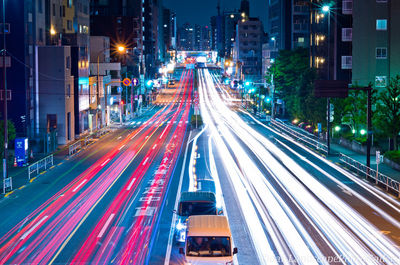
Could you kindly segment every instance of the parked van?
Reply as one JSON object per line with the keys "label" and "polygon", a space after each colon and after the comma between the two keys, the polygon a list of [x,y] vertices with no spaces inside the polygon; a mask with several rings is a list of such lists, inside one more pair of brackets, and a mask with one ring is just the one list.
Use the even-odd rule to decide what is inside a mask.
{"label": "parked van", "polygon": [[213,192],[203,191],[199,191],[195,192],[182,192],[179,202],[177,211],[178,219],[176,226],[176,231],[175,235],[178,242],[185,242],[186,224],[188,217],[194,215],[216,215],[222,213],[220,209],[217,209],[216,197]]}
{"label": "parked van", "polygon": [[191,216],[188,218],[187,229],[187,234],[185,244],[185,248],[180,248],[179,252],[185,256],[185,263],[194,265],[211,264],[224,264],[222,265],[233,264],[233,256],[238,252],[236,247],[233,247],[232,241],[232,237],[228,221],[226,216],[203,215],[201,216]]}

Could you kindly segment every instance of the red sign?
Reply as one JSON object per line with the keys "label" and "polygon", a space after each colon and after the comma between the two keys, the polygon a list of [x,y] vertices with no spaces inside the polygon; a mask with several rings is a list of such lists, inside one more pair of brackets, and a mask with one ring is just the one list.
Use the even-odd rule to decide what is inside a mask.
{"label": "red sign", "polygon": [[129,86],[131,85],[131,80],[129,78],[124,78],[126,79],[123,79],[122,83],[124,84],[122,85]]}

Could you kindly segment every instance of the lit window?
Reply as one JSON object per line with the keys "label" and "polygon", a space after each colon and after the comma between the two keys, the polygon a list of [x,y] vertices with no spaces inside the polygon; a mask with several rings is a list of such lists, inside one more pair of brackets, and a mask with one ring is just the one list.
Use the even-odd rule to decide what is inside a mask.
{"label": "lit window", "polygon": [[375,79],[375,87],[386,87],[387,85],[387,76],[376,76]]}
{"label": "lit window", "polygon": [[386,59],[387,57],[387,48],[383,48],[379,47],[377,48],[376,49],[376,59]]}
{"label": "lit window", "polygon": [[341,57],[342,61],[342,69],[352,69],[352,56],[343,56]]}
{"label": "lit window", "polygon": [[298,40],[299,43],[304,43],[304,37],[299,37]]}
{"label": "lit window", "polygon": [[377,19],[376,22],[376,30],[387,30],[387,19]]}

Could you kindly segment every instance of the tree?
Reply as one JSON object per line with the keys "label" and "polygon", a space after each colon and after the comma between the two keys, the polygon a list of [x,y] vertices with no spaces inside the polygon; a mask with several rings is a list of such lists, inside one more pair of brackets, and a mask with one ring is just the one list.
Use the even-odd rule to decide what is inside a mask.
{"label": "tree", "polygon": [[394,146],[394,150],[397,150],[397,137],[400,131],[400,75],[397,75],[389,81],[389,85],[383,90],[379,94],[378,99],[379,101],[377,105],[377,116],[376,120],[379,129],[383,131],[385,135],[393,139]]}
{"label": "tree", "polygon": [[[11,142],[15,139],[16,135],[16,132],[14,124],[13,125],[12,121],[8,120],[8,129],[7,127],[8,134],[8,138],[9,142]],[[4,124],[3,120],[1,120],[0,125],[0,139],[1,157],[5,156],[4,155],[3,153],[4,143]]]}
{"label": "tree", "polygon": [[326,119],[326,100],[314,97],[313,92],[313,84],[317,76],[315,69],[309,67],[309,49],[300,48],[293,51],[289,50],[281,50],[278,56],[267,74],[267,79],[270,83],[273,77],[276,92],[284,101],[289,113],[292,117],[296,117],[314,124],[322,122]]}

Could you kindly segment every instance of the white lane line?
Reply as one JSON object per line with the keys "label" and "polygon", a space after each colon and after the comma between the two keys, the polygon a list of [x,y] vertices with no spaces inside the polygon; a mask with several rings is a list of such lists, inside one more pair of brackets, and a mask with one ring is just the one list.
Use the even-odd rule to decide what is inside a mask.
{"label": "white lane line", "polygon": [[48,218],[48,216],[44,216],[43,218],[30,229],[26,232],[24,233],[20,239],[22,240],[26,238],[30,233],[44,221]]}
{"label": "white lane line", "polygon": [[154,150],[156,148],[157,144],[155,144],[152,149]]}
{"label": "white lane line", "polygon": [[127,188],[126,190],[129,191],[134,183],[136,179],[137,178],[133,178],[131,182]]}
{"label": "white lane line", "polygon": [[109,163],[107,162],[111,159],[109,157],[107,160],[103,162],[100,166],[102,167],[107,163]]}
{"label": "white lane line", "polygon": [[97,237],[100,238],[102,237],[105,231],[109,225],[115,215],[114,213],[110,215],[105,224],[100,232]]}
{"label": "white lane line", "polygon": [[142,165],[144,166],[147,162],[149,158],[148,156],[143,163]]}
{"label": "white lane line", "polygon": [[123,145],[117,150],[121,150],[124,146],[125,148],[125,145]]}
{"label": "white lane line", "polygon": [[120,136],[119,135],[118,140],[122,138],[122,136]]}
{"label": "white lane line", "polygon": [[87,182],[87,179],[85,179],[71,192],[74,192],[78,189],[85,183]]}
{"label": "white lane line", "polygon": [[[166,252],[164,265],[169,265],[170,263],[170,259],[172,248],[173,238],[175,229],[175,225],[177,218],[176,214],[173,214],[172,222],[170,227],[171,227],[168,240],[167,248]],[[187,143],[183,162],[183,166],[182,166],[180,178],[175,202],[174,209],[178,209],[178,204],[182,187],[183,177],[185,171],[185,167],[187,156],[189,143],[190,143],[189,139],[191,138],[191,134],[192,132],[190,130]]]}

